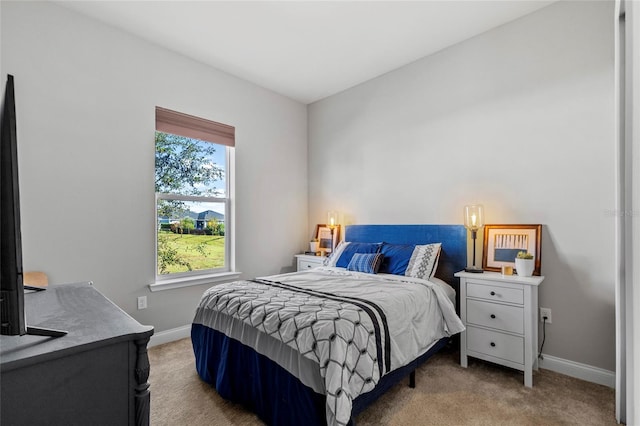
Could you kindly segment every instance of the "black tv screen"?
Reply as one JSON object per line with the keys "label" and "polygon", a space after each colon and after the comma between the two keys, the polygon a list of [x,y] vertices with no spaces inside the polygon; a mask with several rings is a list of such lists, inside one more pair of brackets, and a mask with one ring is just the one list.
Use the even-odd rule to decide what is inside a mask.
{"label": "black tv screen", "polygon": [[19,191],[15,101],[13,76],[8,74],[2,108],[0,150],[0,246],[1,334],[6,335],[22,335],[26,333],[26,328],[24,310],[24,301],[21,236]]}

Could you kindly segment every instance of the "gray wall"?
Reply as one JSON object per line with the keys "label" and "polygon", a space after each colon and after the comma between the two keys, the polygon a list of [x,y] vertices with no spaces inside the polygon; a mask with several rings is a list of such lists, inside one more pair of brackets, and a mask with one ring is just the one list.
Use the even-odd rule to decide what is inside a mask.
{"label": "gray wall", "polygon": [[[159,331],[190,324],[196,303],[207,285],[150,293],[147,286],[154,281],[154,138],[156,105],[236,126],[236,218],[237,268],[247,277],[277,273],[293,267],[293,254],[301,251],[307,241],[307,179],[306,106],[141,40],[49,2],[1,2],[1,64],[2,88],[8,72],[15,76],[16,85],[24,263],[26,269],[47,271],[53,283],[93,280],[98,289],[142,323],[152,325]],[[136,297],[147,294],[149,309],[136,311]]]}
{"label": "gray wall", "polygon": [[546,354],[614,371],[615,367],[614,282],[614,134],[613,2],[561,2],[309,106],[309,224],[324,223],[327,209],[341,210],[347,223],[461,223],[463,205],[478,202],[485,204],[487,223],[543,223],[541,267],[546,279],[540,289],[540,306],[552,308],[553,324],[547,327]]}

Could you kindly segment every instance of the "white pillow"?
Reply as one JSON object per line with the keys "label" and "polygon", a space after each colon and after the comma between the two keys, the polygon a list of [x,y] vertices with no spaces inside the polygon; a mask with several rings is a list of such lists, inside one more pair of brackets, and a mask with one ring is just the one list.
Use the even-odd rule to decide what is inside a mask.
{"label": "white pillow", "polygon": [[437,267],[441,247],[441,243],[432,243],[434,244],[420,245],[416,245],[413,252],[406,270],[405,272],[405,276],[413,277],[428,280],[435,274]]}

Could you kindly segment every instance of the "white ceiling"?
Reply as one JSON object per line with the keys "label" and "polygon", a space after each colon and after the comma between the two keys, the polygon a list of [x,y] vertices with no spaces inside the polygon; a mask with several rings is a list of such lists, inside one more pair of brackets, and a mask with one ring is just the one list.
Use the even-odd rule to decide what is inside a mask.
{"label": "white ceiling", "polygon": [[58,4],[99,20],[201,62],[307,104],[339,92],[546,6],[553,2],[540,0],[513,0],[491,1],[480,0],[406,1],[111,1],[62,1]]}

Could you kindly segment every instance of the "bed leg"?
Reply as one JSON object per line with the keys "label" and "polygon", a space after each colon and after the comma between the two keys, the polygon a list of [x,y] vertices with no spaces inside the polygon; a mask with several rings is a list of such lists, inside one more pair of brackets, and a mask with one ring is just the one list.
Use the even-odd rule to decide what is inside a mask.
{"label": "bed leg", "polygon": [[409,387],[411,388],[415,388],[415,370],[414,370],[410,373],[409,378]]}

